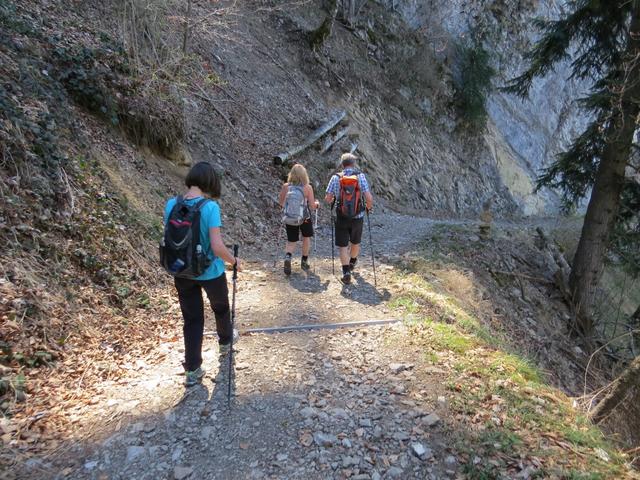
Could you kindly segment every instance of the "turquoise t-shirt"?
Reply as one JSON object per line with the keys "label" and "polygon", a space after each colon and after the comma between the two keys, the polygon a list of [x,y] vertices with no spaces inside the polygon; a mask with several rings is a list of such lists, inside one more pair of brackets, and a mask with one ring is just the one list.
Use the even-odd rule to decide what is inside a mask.
{"label": "turquoise t-shirt", "polygon": [[[224,273],[225,269],[224,261],[220,258],[215,256],[211,248],[209,229],[222,226],[221,222],[220,207],[214,200],[208,200],[205,205],[201,207],[200,232],[200,237],[203,250],[212,262],[203,274],[196,278],[196,280],[209,280],[217,278]],[[166,223],[173,208],[177,202],[177,198],[172,198],[166,203],[164,214],[164,223]],[[186,200],[187,205],[194,205],[203,197],[198,197]]]}

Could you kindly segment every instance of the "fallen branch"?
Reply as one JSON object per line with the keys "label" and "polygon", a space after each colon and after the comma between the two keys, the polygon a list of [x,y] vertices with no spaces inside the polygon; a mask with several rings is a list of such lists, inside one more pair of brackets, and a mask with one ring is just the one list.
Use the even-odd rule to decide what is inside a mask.
{"label": "fallen branch", "polygon": [[327,137],[324,142],[323,146],[320,152],[321,155],[327,152],[338,142],[347,135],[349,128],[348,126],[339,130],[334,134]]}
{"label": "fallen branch", "polygon": [[209,102],[209,103],[214,109],[226,122],[233,130],[235,127],[228,117],[218,108],[213,100],[201,87],[197,85],[197,87],[201,93],[194,93],[196,96]]}
{"label": "fallen branch", "polygon": [[512,272],[497,270],[489,269],[488,271],[492,274],[496,274],[508,276],[512,276],[517,277],[536,282],[551,285],[555,285],[555,282],[542,278],[516,272]]}
{"label": "fallen branch", "polygon": [[346,116],[346,111],[343,110],[336,113],[326,122],[320,127],[310,134],[301,144],[294,146],[283,152],[276,154],[273,158],[274,164],[279,165],[286,165],[290,159],[307,149],[339,124]]}

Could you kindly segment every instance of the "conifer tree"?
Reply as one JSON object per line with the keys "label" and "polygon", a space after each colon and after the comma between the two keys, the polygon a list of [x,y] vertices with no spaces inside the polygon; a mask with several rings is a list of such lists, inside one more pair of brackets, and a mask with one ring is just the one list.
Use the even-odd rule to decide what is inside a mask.
{"label": "conifer tree", "polygon": [[594,334],[593,311],[596,288],[602,272],[605,256],[611,244],[613,231],[621,222],[621,203],[626,199],[622,192],[633,192],[634,181],[625,177],[625,170],[630,163],[634,140],[640,109],[640,0],[573,0],[568,3],[568,11],[557,20],[536,22],[542,30],[542,37],[527,55],[529,63],[527,70],[513,81],[505,90],[526,97],[534,78],[544,76],[560,61],[571,58],[571,78],[587,80],[593,83],[587,98],[577,99],[582,107],[591,114],[593,121],[565,152],[559,155],[553,164],[544,170],[538,181],[538,188],[545,186],[561,189],[566,206],[574,205],[582,198],[591,194],[578,247],[573,262],[569,285],[576,314],[576,325],[578,332],[589,338]]}

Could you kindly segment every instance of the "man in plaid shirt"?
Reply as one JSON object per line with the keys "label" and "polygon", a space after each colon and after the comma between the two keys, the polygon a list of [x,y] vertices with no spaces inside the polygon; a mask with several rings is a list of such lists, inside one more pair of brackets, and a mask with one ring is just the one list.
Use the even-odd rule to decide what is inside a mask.
{"label": "man in plaid shirt", "polygon": [[[351,272],[355,269],[360,248],[365,212],[364,210],[351,219],[344,218],[338,215],[335,224],[335,244],[339,249],[343,275],[342,280],[345,284],[351,283]],[[350,153],[345,153],[341,157],[342,172],[332,176],[326,190],[325,201],[330,204],[340,200],[340,176],[357,175],[361,194],[365,198],[365,210],[371,210],[373,203],[373,198],[365,175],[358,170],[356,163],[357,157]]]}

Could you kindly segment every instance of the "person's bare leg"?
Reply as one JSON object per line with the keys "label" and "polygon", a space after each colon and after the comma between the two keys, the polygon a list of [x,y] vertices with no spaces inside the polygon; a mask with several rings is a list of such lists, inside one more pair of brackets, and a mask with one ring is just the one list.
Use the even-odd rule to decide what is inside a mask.
{"label": "person's bare leg", "polygon": [[287,241],[285,249],[285,253],[287,254],[291,254],[291,255],[295,252],[296,248],[297,242],[289,242]]}
{"label": "person's bare leg", "polygon": [[359,254],[360,250],[360,244],[351,244],[350,257],[351,258],[357,258]]}
{"label": "person's bare leg", "polygon": [[293,252],[295,252],[297,242],[291,242],[287,241],[285,249],[284,272],[286,276],[291,274],[291,259]]}
{"label": "person's bare leg", "polygon": [[339,247],[339,254],[342,267],[343,266],[350,264],[349,263],[350,258],[349,247]]}
{"label": "person's bare leg", "polygon": [[302,255],[306,257],[309,256],[310,251],[311,247],[311,237],[303,237],[302,246]]}

